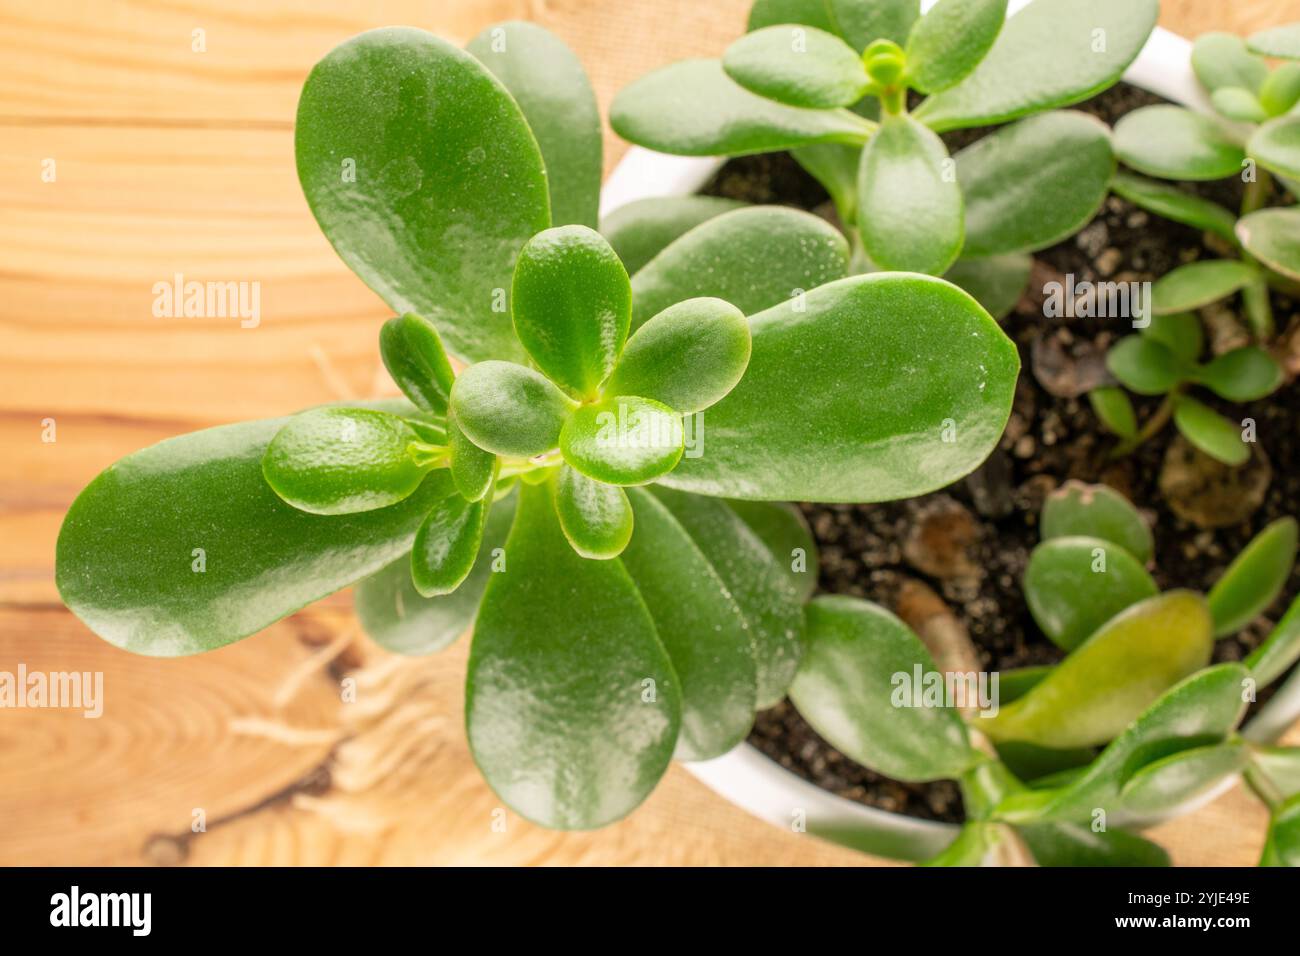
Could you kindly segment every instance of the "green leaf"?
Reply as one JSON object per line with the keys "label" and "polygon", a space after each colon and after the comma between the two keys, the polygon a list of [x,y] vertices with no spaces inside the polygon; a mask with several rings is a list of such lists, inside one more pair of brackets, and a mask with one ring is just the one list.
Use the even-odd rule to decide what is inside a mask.
{"label": "green leaf", "polygon": [[1242,218],[1236,226],[1236,234],[1247,251],[1271,270],[1292,279],[1300,280],[1300,211],[1293,208],[1271,208],[1257,211]]}
{"label": "green leaf", "polygon": [[1110,186],[1115,193],[1135,204],[1162,217],[1213,233],[1236,245],[1237,239],[1235,232],[1237,218],[1233,213],[1216,203],[1183,191],[1179,188],[1120,171],[1114,177]]}
{"label": "green leaf", "polygon": [[1019,363],[1016,347],[970,296],[942,280],[912,275],[877,274],[852,277],[811,290],[800,302],[785,303],[751,318],[752,354],[745,376],[728,396],[707,411],[707,453],[684,459],[664,484],[702,494],[746,499],[867,502],[914,496],[948,485],[980,464],[998,442],[1009,415]]}
{"label": "green leaf", "polygon": [[1091,407],[1105,428],[1120,438],[1127,439],[1135,438],[1138,433],[1136,415],[1131,401],[1124,389],[1114,386],[1107,386],[1091,390],[1088,394]]}
{"label": "green leaf", "polygon": [[560,430],[575,403],[538,372],[520,365],[499,361],[487,361],[468,367],[456,380],[451,397],[451,409],[461,430],[478,447],[494,454],[526,458],[541,454],[558,446]]}
{"label": "green leaf", "polygon": [[1149,316],[1147,325],[1140,330],[1142,335],[1161,344],[1188,366],[1195,366],[1204,347],[1204,333],[1200,319],[1195,313],[1185,312],[1177,312]]}
{"label": "green leaf", "polygon": [[941,689],[943,678],[920,639],[900,620],[878,605],[845,596],[825,596],[814,599],[807,608],[808,631],[804,659],[790,689],[790,698],[808,723],[836,748],[863,765],[898,780],[921,781],[957,777],[977,759],[958,712],[950,707],[921,703],[927,681],[936,681]]}
{"label": "green leaf", "polygon": [[974,70],[994,44],[1006,18],[1006,0],[940,0],[912,28],[906,43],[907,80],[910,86],[924,93],[933,94],[954,86]]}
{"label": "green leaf", "polygon": [[858,53],[836,35],[804,25],[787,24],[768,27],[749,33],[731,44],[722,60],[723,68],[731,79],[752,92],[790,106],[823,109],[852,106],[863,96],[870,82]]}
{"label": "green leaf", "polygon": [[493,290],[508,288],[515,253],[530,236],[550,225],[547,179],[541,152],[518,106],[498,80],[473,57],[424,31],[400,27],[368,31],[338,46],[312,69],[300,98],[295,131],[298,172],[309,206],[340,257],[397,313],[417,312],[434,322],[451,352],[468,360],[524,357],[506,313],[493,311]]}
{"label": "green leaf", "polygon": [[447,421],[448,447],[451,474],[460,495],[470,501],[478,501],[486,495],[491,485],[497,460],[494,455],[481,449],[470,441],[457,424],[454,414],[450,414]]}
{"label": "green leaf", "polygon": [[455,493],[439,501],[429,513],[417,532],[411,554],[411,576],[417,592],[426,598],[453,593],[469,575],[479,553],[489,502],[481,499],[472,503]]}
{"label": "green leaf", "polygon": [[356,612],[363,629],[377,644],[394,653],[422,656],[437,653],[453,643],[472,626],[493,565],[504,560],[502,549],[513,518],[516,498],[511,495],[493,504],[487,517],[478,554],[470,574],[453,593],[433,598],[422,597],[413,583],[411,558],[406,554],[358,584],[355,591]]}
{"label": "green leaf", "polygon": [[784,697],[799,665],[804,628],[801,593],[761,539],[722,501],[674,492],[656,484],[652,492],[690,536],[716,572],[744,616],[756,670],[756,706],[761,709],[773,706]]}
{"label": "green leaf", "polygon": [[1172,865],[1168,853],[1160,846],[1141,837],[1113,828],[1097,832],[1089,826],[1058,822],[1047,822],[1019,826],[1017,831],[1030,850],[1039,866],[1048,867],[1166,867]]}
{"label": "green leaf", "polygon": [[1209,662],[1212,647],[1211,618],[1204,599],[1191,591],[1171,591],[1135,604],[1111,619],[1082,644],[1026,695],[1003,707],[994,718],[980,720],[980,729],[995,742],[1022,741],[1046,747],[1065,748],[1098,745],[1114,738],[1167,689]]}
{"label": "green leaf", "polygon": [[1141,395],[1161,395],[1171,390],[1190,374],[1189,367],[1161,343],[1143,335],[1132,335],[1121,339],[1108,351],[1106,359],[1107,368],[1124,386]]}
{"label": "green leaf", "polygon": [[731,391],[744,374],[751,352],[749,324],[741,311],[723,300],[712,298],[694,298],[672,305],[642,325],[627,343],[622,358],[605,388],[607,394],[640,396],[655,400],[685,415],[713,405]]}
{"label": "green leaf", "polygon": [[1260,866],[1282,866],[1293,867],[1300,866],[1300,794],[1289,799],[1273,810],[1261,859]]}
{"label": "green leaf", "polygon": [[553,479],[555,506],[561,528],[573,549],[584,558],[602,560],[617,557],[626,547],[633,534],[633,512],[626,493],[622,488],[593,480],[566,465],[557,470]]}
{"label": "green leaf", "polygon": [[1224,418],[1199,401],[1186,395],[1177,397],[1174,408],[1175,427],[1199,450],[1225,464],[1234,467],[1242,465],[1251,457],[1248,445],[1243,441],[1240,427]]}
{"label": "green leaf", "polygon": [[420,437],[401,417],[384,411],[364,408],[324,407],[296,414],[272,439],[261,464],[267,484],[286,502],[300,510],[320,515],[339,515],[376,510],[404,500],[418,488],[431,466],[419,464],[408,448]]}
{"label": "green leaf", "polygon": [[1272,787],[1285,798],[1300,794],[1300,747],[1289,747],[1260,745],[1252,746],[1250,757],[1253,773],[1262,773]]}
{"label": "green leaf", "polygon": [[1284,674],[1300,656],[1300,598],[1296,598],[1265,641],[1258,646],[1246,657],[1245,662],[1260,686],[1266,686]]}
{"label": "green leaf", "polygon": [[836,28],[831,19],[827,5],[823,0],[754,0],[750,10],[747,27],[748,32],[774,25],[794,23],[806,24],[828,32],[836,32]]}
{"label": "green leaf", "polygon": [[1271,120],[1259,127],[1251,137],[1246,146],[1246,153],[1267,170],[1283,177],[1300,178],[1300,117],[1284,116]]}
{"label": "green leaf", "polygon": [[598,233],[584,226],[572,225],[549,229],[531,238],[520,253],[513,278],[511,298],[515,331],[531,358],[548,378],[584,398],[595,398],[600,386],[616,364],[628,334],[631,311],[631,290],[626,270],[613,249]]}
{"label": "green leaf", "polygon": [[745,202],[713,196],[690,195],[675,197],[657,197],[634,201],[618,208],[603,220],[601,230],[624,264],[629,275],[633,275],[671,243],[698,225],[723,213],[745,207]]}
{"label": "green leaf", "polygon": [[1073,234],[1093,218],[1106,198],[1115,166],[1107,128],[1092,116],[1074,111],[1054,111],[1012,124],[977,141],[956,155],[957,174],[965,200],[966,237],[963,255],[980,256],[1033,251],[1050,246]]}
{"label": "green leaf", "polygon": [[383,361],[393,380],[416,406],[439,415],[445,415],[454,374],[436,329],[430,322],[412,312],[386,321],[380,332],[380,350]]}
{"label": "green leaf", "polygon": [[[1036,0],[1007,20],[995,44],[975,70],[958,85],[924,101],[914,115],[938,131],[997,123],[1087,100],[1115,83],[1140,51],[1155,24],[1159,8],[1156,0],[1093,0],[1085,5],[1072,0]],[[1105,50],[1096,50],[1098,35],[1105,36]]]}
{"label": "green leaf", "polygon": [[[263,479],[262,458],[273,437],[290,419],[280,418],[214,428],[170,439],[125,457],[101,473],[79,494],[64,519],[57,543],[56,580],[62,600],[92,630],[111,643],[136,653],[170,657],[210,650],[252,634],[300,608],[373,573],[406,552],[425,513],[449,487],[435,476],[399,505],[354,515],[327,517],[308,514],[283,502]],[[410,405],[389,402],[381,407],[410,412]]]}
{"label": "green leaf", "polygon": [[1156,815],[1169,812],[1208,792],[1226,777],[1239,772],[1246,762],[1248,754],[1246,745],[1239,740],[1206,746],[1190,748],[1152,762],[1142,767],[1123,785],[1120,796],[1125,811],[1140,815]]}
{"label": "green leaf", "polygon": [[494,791],[518,813],[536,823],[556,829],[597,828],[623,817],[645,799],[667,768],[680,730],[681,693],[677,677],[637,588],[619,561],[589,561],[576,554],[562,535],[547,487],[523,485],[515,522],[506,545],[507,569],[491,576],[475,626],[467,674],[465,714],[470,747],[478,767]]}
{"label": "green leaf", "polygon": [[905,43],[909,34],[920,15],[920,0],[873,0],[869,4],[858,0],[826,0],[831,19],[836,26],[835,32],[844,37],[855,50],[864,50],[873,40],[886,39],[901,45]]}
{"label": "green leaf", "polygon": [[816,589],[819,573],[819,557],[817,548],[808,525],[800,511],[795,506],[784,503],[730,500],[726,503],[766,545],[778,564],[787,572],[803,600],[809,599]]}
{"label": "green leaf", "polygon": [[1247,41],[1249,49],[1261,55],[1286,59],[1300,59],[1300,23],[1292,23],[1251,34]]}
{"label": "green leaf", "polygon": [[851,227],[857,220],[857,177],[861,148],[833,143],[800,147],[790,151],[791,157],[825,188],[832,199],[841,222],[846,227]]}
{"label": "green leaf", "polygon": [[536,139],[545,164],[553,225],[580,224],[595,228],[602,174],[602,129],[595,95],[582,64],[568,47],[552,33],[530,22],[512,21],[488,27],[469,43],[466,50],[481,62],[501,81],[519,106]]}
{"label": "green leaf", "polygon": [[670,472],[681,458],[684,450],[684,433],[680,414],[661,403],[637,396],[616,396],[582,406],[567,418],[559,437],[559,445],[565,460],[582,474],[608,484],[619,485],[645,484]]}
{"label": "green leaf", "polygon": [[1263,108],[1269,116],[1279,116],[1292,110],[1300,99],[1300,64],[1289,62],[1281,65],[1271,71],[1259,92],[1259,100]]}
{"label": "green leaf", "polygon": [[1152,559],[1154,548],[1152,533],[1139,511],[1126,497],[1105,484],[1087,484],[1071,479],[1047,497],[1041,513],[1041,536],[1044,541],[1060,537],[1084,535],[1099,538],[1118,545],[1144,565]]}
{"label": "green leaf", "polygon": [[717,571],[689,533],[654,495],[642,489],[629,490],[637,528],[621,558],[650,612],[680,680],[682,703],[681,731],[674,756],[684,760],[702,760],[722,755],[744,739],[754,721],[757,672],[745,615]]}
{"label": "green leaf", "polygon": [[951,844],[938,854],[919,865],[926,867],[970,867],[997,866],[995,851],[1008,829],[1005,825],[980,821],[966,821]]}
{"label": "green leaf", "polygon": [[1068,651],[1077,647],[1117,614],[1158,592],[1155,583],[1140,562],[1121,546],[1096,537],[1072,536],[1048,539],[1032,551],[1025,573],[1024,588],[1026,600],[1034,619],[1054,644]]}
{"label": "green leaf", "polygon": [[632,326],[634,330],[653,316],[686,299],[701,297],[722,298],[749,316],[847,274],[849,250],[843,235],[825,220],[802,211],[770,206],[745,208],[717,216],[683,235],[638,272],[632,282],[634,300]]}
{"label": "green leaf", "polygon": [[1238,402],[1254,401],[1270,394],[1282,384],[1284,376],[1281,368],[1268,352],[1257,346],[1244,346],[1219,355],[1196,371],[1195,380],[1229,401]]}
{"label": "green leaf", "polygon": [[1151,289],[1152,311],[1157,315],[1191,311],[1232,295],[1257,278],[1259,274],[1255,267],[1241,260],[1213,259],[1194,262],[1179,267],[1159,279]]}
{"label": "green leaf", "polygon": [[1234,34],[1222,32],[1212,32],[1198,36],[1194,42],[1191,60],[1194,71],[1201,84],[1210,92],[1227,87],[1241,87],[1253,92],[1258,91],[1267,78],[1269,71],[1265,61],[1249,52],[1244,41]]}
{"label": "green leaf", "polygon": [[610,125],[624,140],[659,151],[683,155],[742,155],[778,151],[814,143],[831,142],[862,145],[874,129],[874,124],[845,109],[825,110],[787,106],[748,91],[726,75],[719,60],[683,60],[650,73],[620,90],[610,108]]}
{"label": "green leaf", "polygon": [[1216,637],[1228,636],[1246,626],[1271,605],[1285,586],[1295,562],[1298,530],[1295,518],[1287,517],[1272,522],[1258,533],[1236,557],[1210,591],[1207,599],[1214,621]]}
{"label": "green leaf", "polygon": [[942,277],[969,293],[993,317],[1000,320],[1012,311],[1027,287],[1032,267],[1032,259],[1025,254],[1014,253],[984,258],[959,258]]}
{"label": "green leaf", "polygon": [[866,252],[882,269],[937,274],[945,272],[961,251],[964,236],[963,201],[953,162],[938,135],[905,114],[887,118],[863,151],[858,179],[858,226]]}
{"label": "green leaf", "polygon": [[1237,143],[1233,142],[1214,119],[1181,107],[1169,105],[1151,105],[1126,113],[1115,125],[1111,140],[1115,153],[1122,162],[1141,172],[1164,179],[1185,180],[1215,180],[1240,174],[1246,154]]}
{"label": "green leaf", "polygon": [[1251,123],[1261,123],[1267,119],[1268,115],[1260,101],[1251,91],[1238,87],[1223,87],[1213,92],[1211,99],[1213,107],[1220,115],[1236,121]]}

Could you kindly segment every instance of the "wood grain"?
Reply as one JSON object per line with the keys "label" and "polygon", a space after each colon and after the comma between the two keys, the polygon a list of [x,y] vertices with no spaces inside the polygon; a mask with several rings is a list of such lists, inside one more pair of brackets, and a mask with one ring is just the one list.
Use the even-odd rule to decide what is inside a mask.
{"label": "wood grain", "polygon": [[[459,720],[466,642],[429,661],[392,662],[354,635],[349,595],[338,595],[232,647],[195,659],[160,661],[124,654],[99,641],[58,604],[52,579],[53,545],[63,513],[79,489],[112,460],[165,437],[223,421],[280,414],[322,400],[392,388],[378,373],[374,336],[386,309],[336,258],[300,198],[292,161],[292,126],[298,91],[310,66],[338,41],[367,28],[406,22],[462,43],[492,21],[531,18],[558,32],[587,64],[603,111],[616,90],[649,69],[685,56],[718,54],[743,25],[747,0],[370,0],[365,4],[322,0],[0,0],[0,526],[0,670],[101,670],[105,675],[105,714],[98,721],[60,710],[0,710],[0,863],[529,863],[744,865],[861,865],[867,858],[748,818],[675,766],[645,806],[614,827],[593,833],[549,833],[506,813],[473,768]],[[1263,831],[1259,806],[1235,792],[1156,833],[1181,863],[1252,863]],[[263,321],[253,330],[222,319],[155,319],[152,286],[178,273],[192,279],[260,282]],[[1176,30],[1250,29],[1300,19],[1298,0],[1163,0],[1162,24]],[[607,170],[625,147],[606,131]],[[349,675],[358,681],[355,703],[341,700]],[[56,422],[56,442],[41,441],[46,418]],[[195,809],[205,812],[206,831],[190,831]],[[52,158],[56,178],[41,179]]]}

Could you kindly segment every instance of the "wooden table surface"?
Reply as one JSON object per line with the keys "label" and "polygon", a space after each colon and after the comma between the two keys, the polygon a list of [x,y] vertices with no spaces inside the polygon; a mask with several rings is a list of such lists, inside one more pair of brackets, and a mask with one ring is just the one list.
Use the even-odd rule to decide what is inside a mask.
{"label": "wooden table surface", "polygon": [[[106,707],[100,720],[61,710],[0,710],[0,864],[307,863],[863,864],[866,857],[761,823],[717,797],[678,766],[629,820],[595,833],[548,833],[504,812],[472,766],[459,717],[466,642],[435,658],[409,662],[377,653],[357,632],[346,592],[299,613],[249,640],[199,658],[156,660],[131,656],[98,640],[59,603],[52,579],[54,545],[62,515],[79,489],[114,459],[168,436],[231,420],[278,415],[316,402],[392,390],[376,360],[376,334],[386,309],[336,258],[306,209],[293,168],[292,122],[299,88],[311,65],[346,36],[379,25],[411,23],[463,43],[489,23],[512,18],[535,19],[569,41],[591,73],[603,112],[615,90],[655,66],[690,55],[717,55],[743,25],[747,0],[369,0],[360,3],[311,0],[0,0],[0,667],[3,671],[103,671]],[[1264,814],[1236,791],[1156,834],[1182,863],[1250,863],[1258,856]],[[262,322],[250,330],[229,319],[154,319],[152,286],[179,273],[190,279],[260,282]],[[1241,32],[1300,19],[1300,0],[1164,0],[1162,24],[1188,34],[1214,28]],[[340,704],[339,656],[356,665],[357,704]],[[624,147],[607,132],[607,171]],[[52,419],[56,441],[42,441]]]}

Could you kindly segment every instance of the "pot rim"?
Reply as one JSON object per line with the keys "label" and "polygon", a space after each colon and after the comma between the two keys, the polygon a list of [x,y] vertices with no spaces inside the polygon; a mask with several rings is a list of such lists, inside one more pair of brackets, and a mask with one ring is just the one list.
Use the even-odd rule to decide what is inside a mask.
{"label": "pot rim", "polygon": [[[955,838],[960,826],[874,808],[831,793],[787,770],[744,741],[719,758],[682,764],[696,777],[733,804],[774,825],[807,832],[863,852],[894,859],[917,861],[936,855]],[[697,192],[725,162],[727,157],[684,157],[660,153],[633,145],[612,171],[601,191],[600,216],[639,199],[687,195]],[[1168,100],[1207,114],[1212,108],[1197,80],[1191,65],[1192,41],[1158,26],[1122,79]],[[1260,743],[1275,740],[1300,717],[1300,671],[1299,667],[1241,732],[1249,740]],[[1126,821],[1129,825],[1147,827],[1200,808],[1236,785],[1239,775],[1232,775],[1206,792],[1161,815]],[[1008,17],[1031,1],[1010,0]]]}

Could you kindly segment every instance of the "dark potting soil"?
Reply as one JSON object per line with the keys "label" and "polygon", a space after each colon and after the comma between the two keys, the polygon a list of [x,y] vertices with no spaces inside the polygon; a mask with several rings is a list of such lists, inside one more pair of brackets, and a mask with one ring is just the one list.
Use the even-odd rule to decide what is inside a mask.
{"label": "dark potting soil", "polygon": [[[1294,380],[1268,398],[1245,406],[1230,406],[1198,390],[1197,395],[1235,420],[1256,419],[1258,442],[1254,459],[1240,469],[1227,469],[1195,451],[1169,426],[1127,458],[1112,459],[1115,439],[1103,430],[1086,397],[1087,390],[1110,380],[1103,361],[1111,343],[1132,331],[1129,320],[1112,318],[1046,318],[1042,290],[1050,281],[1153,281],[1180,264],[1226,252],[1196,230],[1156,217],[1112,194],[1093,221],[1069,240],[1036,254],[1029,289],[1002,325],[1020,349],[1023,368],[1011,417],[998,449],[976,473],[944,490],[912,500],[872,505],[801,505],[821,551],[820,591],[874,599],[908,619],[907,602],[940,600],[970,635],[983,670],[998,671],[1058,661],[1065,655],[1041,634],[1028,611],[1019,585],[1030,553],[1039,540],[1038,515],[1046,495],[1069,479],[1110,484],[1133,500],[1151,522],[1156,544],[1153,574],[1161,589],[1185,587],[1206,591],[1256,532],[1277,517],[1300,514],[1300,434],[1296,424],[1300,387]],[[948,821],[963,820],[962,798],[954,781],[906,784],[873,772],[835,750],[807,725],[787,700],[760,714],[748,740],[779,764],[829,791],[889,811]],[[786,153],[732,159],[703,191],[756,203],[783,203],[834,217],[826,194]],[[1214,661],[1238,661],[1260,642],[1300,588],[1298,571],[1275,606],[1243,633],[1216,643]],[[1131,110],[1161,100],[1123,83],[1078,108],[1112,123]],[[1205,312],[1208,347],[1220,351],[1246,342],[1234,301]],[[1243,186],[1236,178],[1196,185],[1195,192],[1236,210]],[[1274,294],[1273,302],[1279,332],[1297,322],[1297,303]],[[944,137],[954,152],[986,132],[966,130]],[[1160,400],[1133,397],[1141,421],[1153,413]]]}

